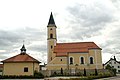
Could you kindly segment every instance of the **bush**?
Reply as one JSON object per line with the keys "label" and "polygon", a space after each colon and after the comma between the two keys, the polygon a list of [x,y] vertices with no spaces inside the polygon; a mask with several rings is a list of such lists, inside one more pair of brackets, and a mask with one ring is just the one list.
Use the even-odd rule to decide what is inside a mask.
{"label": "bush", "polygon": [[80,72],[79,72],[74,75],[76,76],[82,76],[84,75]]}
{"label": "bush", "polygon": [[34,73],[34,77],[37,78],[44,78],[44,75],[42,73],[35,71]]}
{"label": "bush", "polygon": [[44,77],[40,72],[36,72],[35,70],[34,75],[6,75],[0,76],[0,79],[31,79],[40,78],[44,78]]}
{"label": "bush", "polygon": [[106,72],[108,73],[101,73],[96,76],[94,75],[96,74],[88,76],[83,76],[79,78],[75,78],[65,79],[58,79],[61,80],[90,80],[102,78],[105,78],[113,76],[110,72]]}
{"label": "bush", "polygon": [[32,76],[23,75],[25,76],[21,75],[20,76],[14,75],[3,75],[5,76],[0,76],[1,79],[33,79],[35,77],[31,75]]}
{"label": "bush", "polygon": [[106,69],[109,69],[107,70],[112,71],[112,73],[115,77],[116,75],[116,70],[117,69],[113,68],[108,64],[106,67]]}
{"label": "bush", "polygon": [[115,77],[116,75],[116,69],[114,68],[113,67],[112,71],[114,75]]}

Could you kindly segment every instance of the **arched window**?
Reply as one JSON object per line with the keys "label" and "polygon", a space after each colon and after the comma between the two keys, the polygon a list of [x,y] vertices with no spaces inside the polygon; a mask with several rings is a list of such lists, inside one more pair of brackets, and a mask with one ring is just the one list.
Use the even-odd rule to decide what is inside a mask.
{"label": "arched window", "polygon": [[90,57],[90,64],[93,64],[93,57]]}
{"label": "arched window", "polygon": [[83,64],[84,64],[84,57],[80,57],[80,63]]}
{"label": "arched window", "polygon": [[50,38],[53,38],[53,34],[50,34]]}
{"label": "arched window", "polygon": [[71,56],[69,62],[70,60],[70,64],[73,64],[73,58]]}

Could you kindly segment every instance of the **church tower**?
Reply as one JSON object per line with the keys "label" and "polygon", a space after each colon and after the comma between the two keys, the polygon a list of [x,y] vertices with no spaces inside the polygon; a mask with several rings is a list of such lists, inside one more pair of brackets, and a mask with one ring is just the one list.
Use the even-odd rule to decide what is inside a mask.
{"label": "church tower", "polygon": [[58,27],[56,27],[52,13],[53,12],[51,12],[49,20],[47,27],[47,54],[48,58],[47,63],[48,63],[55,57],[54,50],[54,46],[56,46],[57,39],[56,32],[56,28]]}

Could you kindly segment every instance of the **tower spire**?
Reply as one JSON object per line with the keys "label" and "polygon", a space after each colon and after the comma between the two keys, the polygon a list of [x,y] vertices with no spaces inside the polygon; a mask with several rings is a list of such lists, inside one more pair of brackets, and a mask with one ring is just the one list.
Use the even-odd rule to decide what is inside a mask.
{"label": "tower spire", "polygon": [[23,40],[23,45],[21,49],[19,50],[21,50],[21,54],[25,54],[26,53],[25,44],[24,46],[24,42]]}
{"label": "tower spire", "polygon": [[51,12],[48,24],[47,29],[47,35],[48,33],[47,37],[48,35],[47,39],[48,43],[47,42],[48,48],[47,46],[48,50],[47,48],[48,52],[48,58],[47,62],[49,63],[55,56],[54,52],[53,54],[54,46],[56,46],[57,41],[56,28],[57,28],[55,24],[55,23],[52,12]]}
{"label": "tower spire", "polygon": [[52,12],[51,12],[48,24],[48,26],[56,26],[55,23]]}

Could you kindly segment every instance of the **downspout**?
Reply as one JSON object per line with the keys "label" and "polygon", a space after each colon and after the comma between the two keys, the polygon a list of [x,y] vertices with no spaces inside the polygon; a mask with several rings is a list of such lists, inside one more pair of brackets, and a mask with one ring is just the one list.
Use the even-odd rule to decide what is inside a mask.
{"label": "downspout", "polygon": [[2,75],[3,77],[4,71],[4,63],[3,61],[3,66]]}
{"label": "downspout", "polygon": [[33,77],[34,75],[34,61],[33,63]]}
{"label": "downspout", "polygon": [[90,69],[90,64],[89,55],[89,51],[87,55],[87,61],[88,59],[87,64],[87,69]]}
{"label": "downspout", "polygon": [[67,53],[67,68],[69,71],[69,53]]}
{"label": "downspout", "polygon": [[95,59],[96,63],[95,61],[96,65],[96,70],[98,68],[97,65],[97,60],[96,49],[95,51]]}

